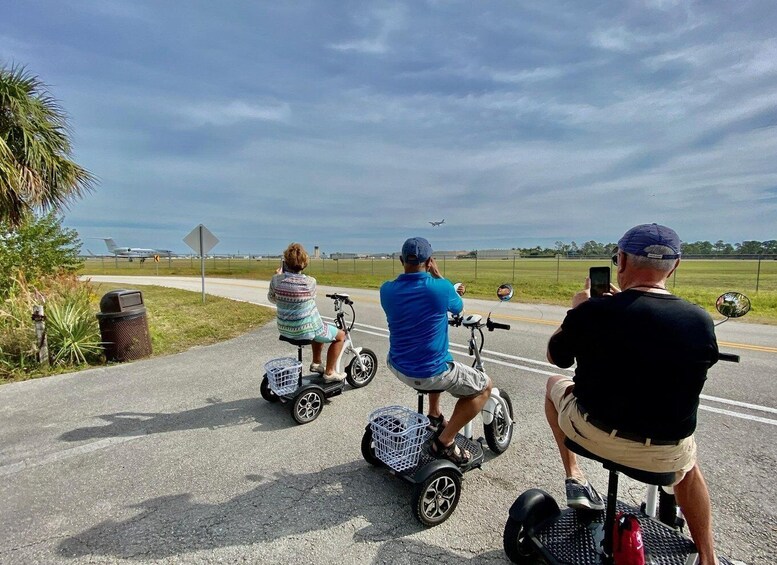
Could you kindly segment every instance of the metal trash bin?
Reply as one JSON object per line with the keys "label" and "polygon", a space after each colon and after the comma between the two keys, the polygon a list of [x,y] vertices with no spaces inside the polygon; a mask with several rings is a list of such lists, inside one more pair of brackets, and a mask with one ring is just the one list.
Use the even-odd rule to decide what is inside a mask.
{"label": "metal trash bin", "polygon": [[108,292],[100,299],[100,311],[97,315],[105,354],[108,361],[123,361],[139,359],[151,355],[152,349],[145,306],[141,292],[136,290],[127,290],[121,289]]}

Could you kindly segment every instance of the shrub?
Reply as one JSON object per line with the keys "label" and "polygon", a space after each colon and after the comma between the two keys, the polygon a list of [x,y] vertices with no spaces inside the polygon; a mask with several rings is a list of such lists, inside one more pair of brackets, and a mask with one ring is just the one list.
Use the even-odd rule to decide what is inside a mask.
{"label": "shrub", "polygon": [[15,279],[8,295],[0,306],[0,319],[4,322],[0,326],[0,377],[7,379],[28,377],[42,371],[37,362],[36,336],[31,316],[33,305],[45,303],[47,335],[50,359],[55,366],[68,366],[100,361],[102,353],[99,330],[92,304],[93,291],[89,283],[79,282],[74,276],[61,276],[42,279],[40,292],[20,275]]}

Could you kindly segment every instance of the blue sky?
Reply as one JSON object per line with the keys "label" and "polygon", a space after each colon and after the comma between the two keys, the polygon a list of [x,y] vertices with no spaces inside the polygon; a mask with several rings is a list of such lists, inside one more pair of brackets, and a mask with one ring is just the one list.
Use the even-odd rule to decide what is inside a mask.
{"label": "blue sky", "polygon": [[[684,241],[777,239],[777,11],[772,0],[692,2],[665,0],[593,2],[437,1],[380,2],[335,0],[274,2],[27,0],[5,3],[0,20],[0,62],[22,64],[48,84],[70,116],[76,159],[101,179],[97,191],[71,206],[64,219],[93,251],[104,251],[99,237],[114,237],[120,244],[188,251],[182,239],[201,222],[222,241],[212,252],[276,253],[293,240],[328,252],[397,250],[408,235],[426,235],[437,249],[509,248],[565,241],[614,241],[633,224],[656,221],[674,227]],[[445,225],[434,229],[426,222],[444,218]]]}

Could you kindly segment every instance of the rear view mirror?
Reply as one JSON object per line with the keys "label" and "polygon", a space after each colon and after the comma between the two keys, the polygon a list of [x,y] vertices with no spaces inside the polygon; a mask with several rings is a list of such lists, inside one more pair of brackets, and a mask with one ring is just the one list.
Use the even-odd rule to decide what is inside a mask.
{"label": "rear view mirror", "polygon": [[727,318],[736,318],[741,317],[748,313],[751,307],[750,299],[744,294],[737,292],[726,292],[717,298],[716,303],[716,308],[718,312]]}
{"label": "rear view mirror", "polygon": [[497,290],[497,296],[500,301],[508,301],[512,298],[514,294],[514,290],[512,285],[506,283],[499,286]]}

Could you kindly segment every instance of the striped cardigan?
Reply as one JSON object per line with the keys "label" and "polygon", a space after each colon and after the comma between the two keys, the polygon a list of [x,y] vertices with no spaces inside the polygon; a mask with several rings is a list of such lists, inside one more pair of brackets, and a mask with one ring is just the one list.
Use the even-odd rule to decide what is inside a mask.
{"label": "striped cardigan", "polygon": [[316,289],[316,279],[300,273],[298,274],[286,272],[272,276],[268,292],[268,299],[277,305],[277,326],[280,333],[286,337],[299,340],[308,339],[313,339],[317,336],[327,336],[327,328],[320,316],[315,303]]}

